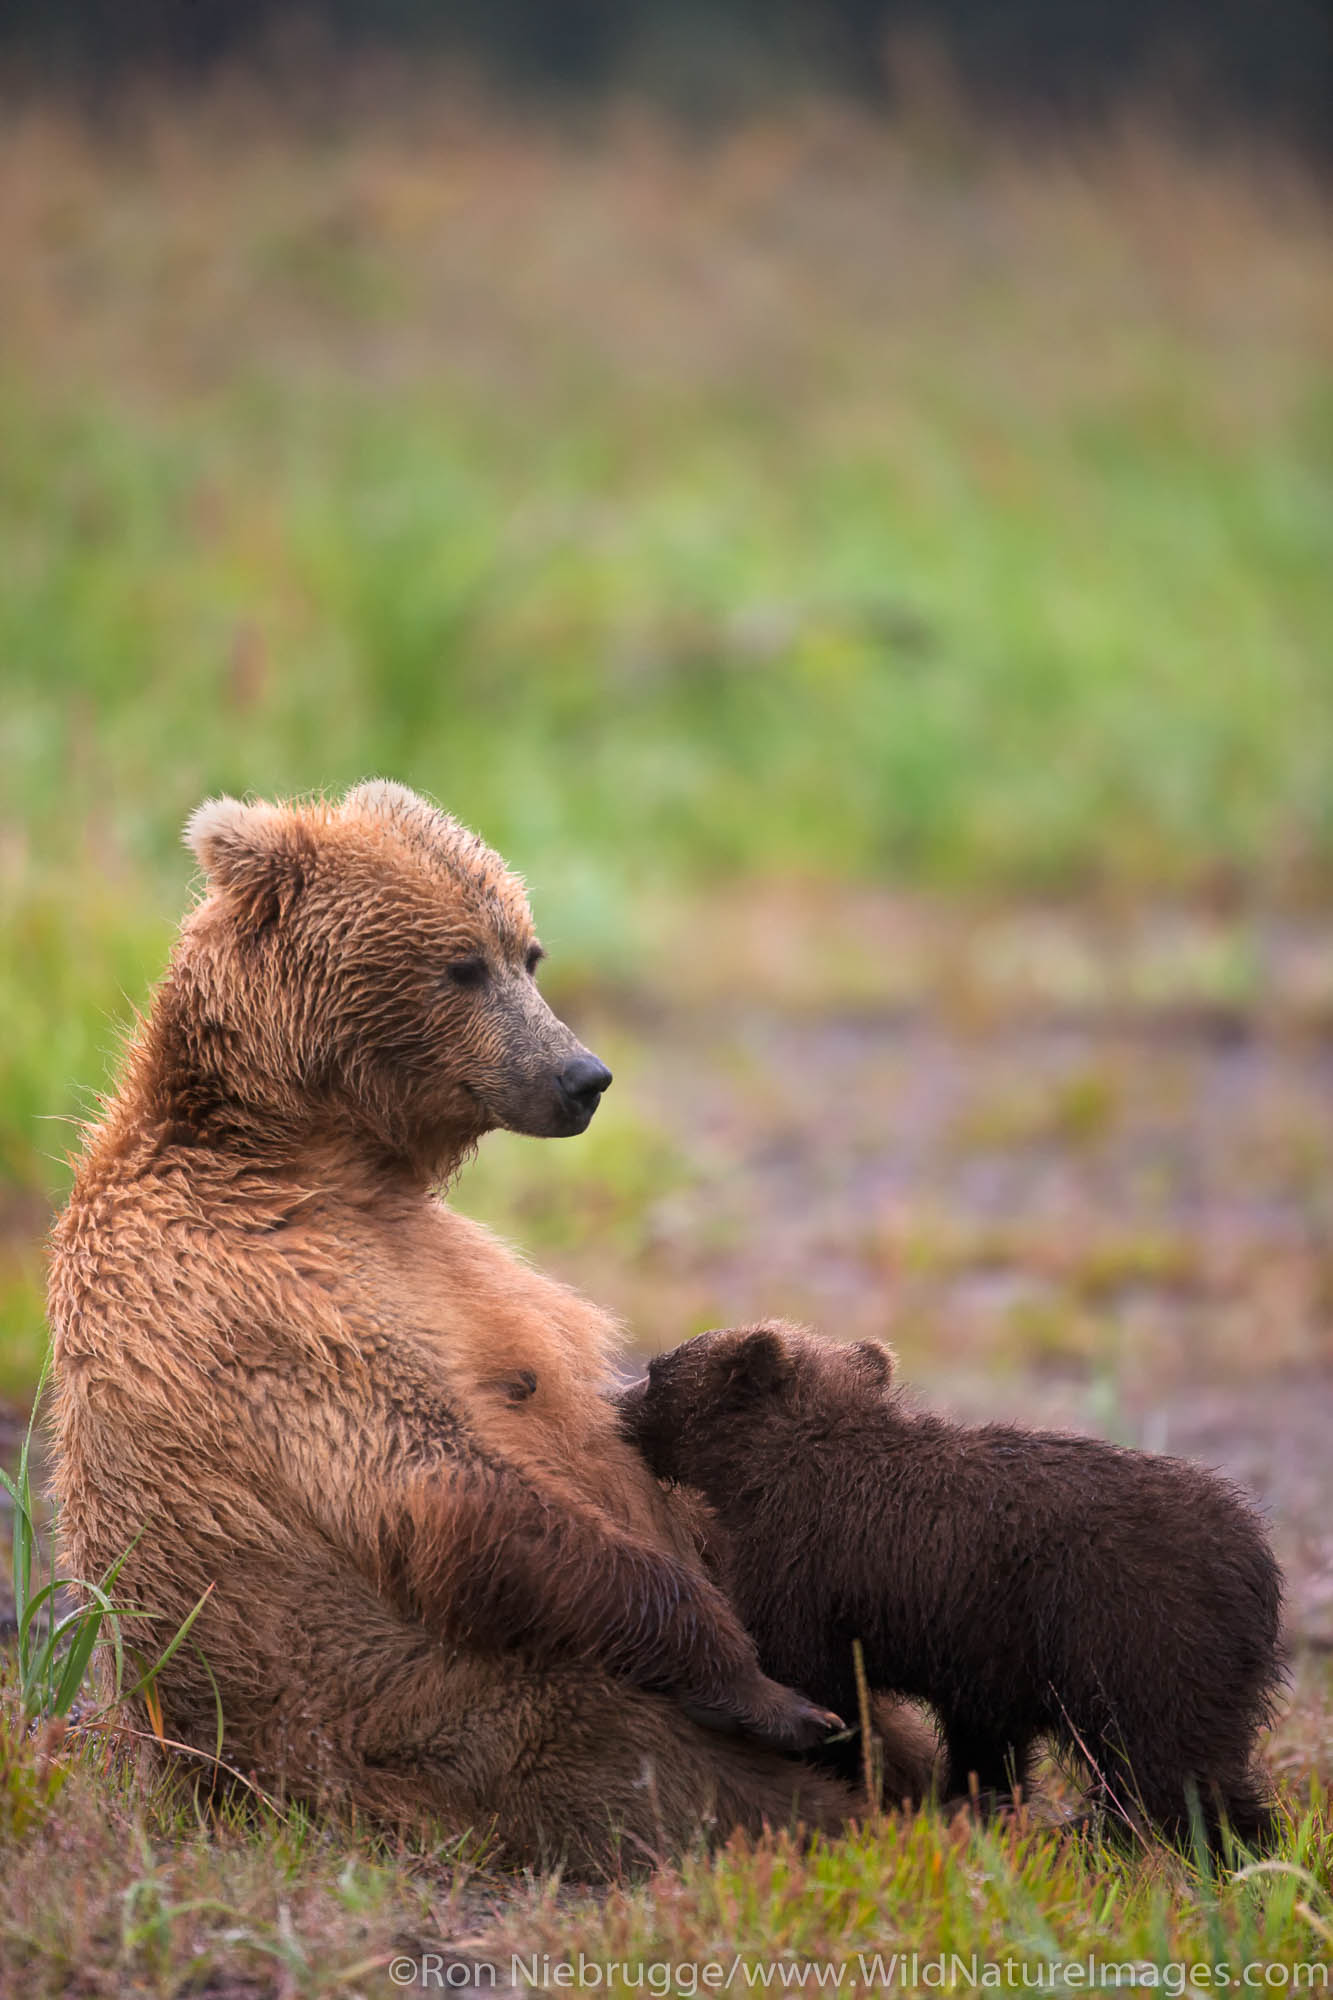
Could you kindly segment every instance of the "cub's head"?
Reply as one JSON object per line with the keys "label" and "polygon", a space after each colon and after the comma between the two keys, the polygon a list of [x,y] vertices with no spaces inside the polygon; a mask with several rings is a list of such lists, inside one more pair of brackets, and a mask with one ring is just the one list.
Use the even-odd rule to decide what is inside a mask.
{"label": "cub's head", "polygon": [[829,1429],[885,1395],[892,1382],[895,1361],[890,1349],[874,1341],[840,1345],[781,1322],[705,1333],[650,1361],[646,1377],[622,1391],[617,1400],[622,1430],[642,1453],[656,1476],[695,1486],[714,1497],[738,1470],[738,1450],[757,1437],[774,1448],[796,1447],[815,1430]]}
{"label": "cub's head", "polygon": [[190,918],[164,1005],[175,1005],[184,1057],[214,1071],[213,1087],[229,1078],[240,1096],[338,1123],[351,1118],[385,1149],[435,1169],[447,1167],[486,1131],[498,1127],[541,1136],[577,1134],[588,1125],[611,1074],[552,1012],[535,984],[541,953],[522,883],[482,841],[445,813],[400,785],[372,781],[335,804],[274,805],[216,798],[194,812],[185,835],[208,878],[208,896]]}

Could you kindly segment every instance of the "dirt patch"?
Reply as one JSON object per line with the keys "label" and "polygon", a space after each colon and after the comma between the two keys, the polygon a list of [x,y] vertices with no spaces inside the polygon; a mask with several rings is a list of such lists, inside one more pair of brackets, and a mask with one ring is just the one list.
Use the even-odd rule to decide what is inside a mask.
{"label": "dirt patch", "polygon": [[787,1312],[844,1336],[887,1335],[899,1349],[903,1372],[925,1398],[971,1419],[995,1415],[1095,1433],[1213,1463],[1252,1491],[1268,1510],[1288,1577],[1293,1636],[1333,1647],[1333,1044],[1322,1036],[1233,1022],[1130,1020],[940,1024],[919,1011],[804,1019],[753,1007],[710,1018],[705,1044],[690,1019],[662,1017],[617,1060],[618,1082],[687,1162],[681,1185],[652,1204],[634,1257],[604,1255],[591,1240],[557,1257],[575,1280],[624,1311],[645,1351],[704,1326]]}

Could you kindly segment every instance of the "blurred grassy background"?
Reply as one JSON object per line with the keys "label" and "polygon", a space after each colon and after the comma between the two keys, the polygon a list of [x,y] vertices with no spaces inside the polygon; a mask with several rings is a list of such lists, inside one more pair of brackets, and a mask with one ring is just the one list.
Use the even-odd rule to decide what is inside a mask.
{"label": "blurred grassy background", "polygon": [[0,1799],[74,1776],[0,1883],[0,1940],[32,1993],[198,1990],[343,1993],[396,1953],[503,1924],[524,1947],[683,1959],[724,1935],[744,1951],[847,1952],[860,1939],[1060,1957],[1303,1961],[1327,1935],[1333,1607],[1333,252],[1328,191],[1275,153],[1190,151],[1145,123],[1025,149],[976,125],[927,61],[893,119],[811,100],[689,135],[640,104],[523,114],[420,80],[341,93],[321,71],[287,97],[225,78],[198,93],[103,88],[98,116],[30,97],[0,128],[0,1463],[12,1460],[43,1347],[41,1243],[73,1143],[163,962],[192,881],[179,827],[206,793],[309,791],[384,772],[425,789],[479,828],[527,875],[550,958],[543,984],[617,1073],[608,1101],[577,1145],[489,1138],[454,1197],[625,1316],[639,1349],[775,1310],[896,1342],[907,1381],[947,1409],[1095,1431],[1222,1466],[1266,1506],[1285,1573],[1297,1683],[1267,1754],[1302,1823],[1279,1875],[1202,1888],[1154,1855],[1123,1864],[1024,1828],[968,1831],[929,1815],[805,1862],[778,1846],[587,1904],[476,1886],[452,1852],[387,1856],[261,1820],[207,1825],[107,1761],[0,1745]]}
{"label": "blurred grassy background", "polygon": [[[1168,905],[1232,924],[1203,983],[1245,987],[1248,939],[1274,915],[1321,923],[1333,877],[1333,276],[1326,198],[1281,160],[1191,156],[1142,127],[1035,159],[976,133],[945,99],[894,126],[816,102],[691,142],[644,109],[613,108],[577,135],[424,89],[358,115],[291,110],[230,84],[186,102],[144,95],[98,126],[55,104],[28,107],[0,132],[0,673],[0,879],[7,947],[0,970],[0,1391],[23,1389],[40,1344],[37,1247],[75,1117],[106,1078],[118,1030],[158,973],[190,880],[178,828],[206,792],[331,789],[378,771],[426,789],[485,832],[530,878],[557,1003],[596,1008],[616,994],[897,1004],[923,951],[946,987],[960,947],[946,917],[1036,902],[1101,912]],[[476,1184],[476,1204],[536,1241],[575,1243],[690,1175],[631,1089],[615,1095],[581,1162],[520,1164],[502,1147]],[[906,893],[921,922],[883,931]]]}

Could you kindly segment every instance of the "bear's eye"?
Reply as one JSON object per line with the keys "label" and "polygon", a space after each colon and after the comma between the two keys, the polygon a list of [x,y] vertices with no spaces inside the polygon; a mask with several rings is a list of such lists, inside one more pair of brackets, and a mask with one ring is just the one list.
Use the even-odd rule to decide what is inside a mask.
{"label": "bear's eye", "polygon": [[538,943],[534,942],[528,949],[525,958],[525,966],[527,973],[530,977],[535,977],[539,965],[546,956],[544,948]]}
{"label": "bear's eye", "polygon": [[477,988],[483,983],[487,975],[487,968],[484,960],[476,954],[450,962],[446,967],[446,972],[451,983],[464,988]]}

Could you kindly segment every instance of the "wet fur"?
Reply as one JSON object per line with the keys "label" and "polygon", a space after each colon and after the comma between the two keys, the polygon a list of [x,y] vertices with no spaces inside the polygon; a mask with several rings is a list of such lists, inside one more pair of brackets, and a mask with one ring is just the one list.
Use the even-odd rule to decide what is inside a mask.
{"label": "wet fur", "polygon": [[854,1713],[853,1639],[861,1639],[871,1686],[925,1699],[939,1712],[947,1751],[949,1790],[1003,1794],[1028,1781],[1038,1738],[1091,1765],[1114,1818],[1142,1816],[1174,1840],[1189,1842],[1193,1795],[1215,1846],[1223,1817],[1246,1844],[1266,1844],[1275,1822],[1254,1749],[1282,1679],[1280,1574],[1258,1516],[1238,1492],[1217,1476],[1183,1461],[1002,1425],[967,1429],[910,1409],[890,1388],[892,1355],[874,1343],[843,1347],[780,1325],[705,1335],[654,1361],[646,1381],[620,1396],[626,1431],[658,1475],[698,1490],[714,1509],[729,1549],[723,1575],[767,1671],[844,1713]]}
{"label": "wet fur", "polygon": [[[402,787],[375,783],[334,804],[267,806],[215,800],[192,821],[191,840],[208,877],[100,1124],[91,1129],[52,1242],[49,1299],[56,1354],[55,1483],[68,1572],[95,1579],[128,1549],[118,1594],[152,1615],[133,1632],[150,1655],[208,1592],[194,1635],[211,1671],[183,1647],[157,1682],[167,1734],[210,1751],[221,1691],[225,1757],[272,1789],[411,1825],[493,1828],[505,1859],[592,1874],[681,1849],[700,1834],[791,1820],[836,1827],[855,1803],[843,1786],[763,1746],[802,1747],[826,1726],[801,1696],[774,1684],[698,1552],[694,1509],[658,1488],[605,1401],[618,1330],[601,1310],[530,1267],[434,1193],[486,1130],[501,1124],[537,1133],[570,1129],[551,1078],[580,1044],[543,1003],[529,972],[534,936],[522,885],[476,837]],[[485,956],[486,988],[463,992],[448,971],[460,954]]]}

